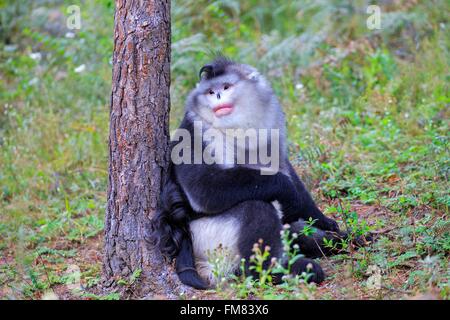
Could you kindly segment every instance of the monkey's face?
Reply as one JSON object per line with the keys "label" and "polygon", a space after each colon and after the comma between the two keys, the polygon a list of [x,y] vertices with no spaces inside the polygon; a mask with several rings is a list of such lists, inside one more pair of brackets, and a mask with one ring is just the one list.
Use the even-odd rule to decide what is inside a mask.
{"label": "monkey's face", "polygon": [[198,102],[200,108],[204,109],[203,112],[208,112],[211,116],[219,118],[229,116],[235,111],[236,97],[236,88],[239,82],[239,78],[235,75],[231,74],[231,75],[224,76],[205,81],[200,84],[198,90],[199,91]]}
{"label": "monkey's face", "polygon": [[196,112],[204,119],[217,128],[240,128],[253,127],[252,122],[260,117],[263,110],[259,110],[258,106],[262,106],[259,100],[260,96],[256,89],[256,84],[255,80],[244,78],[240,74],[229,73],[229,74],[211,79],[202,81],[197,88],[197,94]]}

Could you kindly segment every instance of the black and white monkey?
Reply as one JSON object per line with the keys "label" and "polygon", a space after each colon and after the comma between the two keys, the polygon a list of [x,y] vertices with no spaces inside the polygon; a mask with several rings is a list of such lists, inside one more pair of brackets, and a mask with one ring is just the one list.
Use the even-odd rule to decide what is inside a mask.
{"label": "black and white monkey", "polygon": [[[294,274],[310,273],[309,281],[320,283],[325,277],[319,264],[311,259],[333,252],[323,245],[323,238],[337,240],[347,235],[340,231],[337,222],[325,216],[317,206],[294,170],[287,156],[285,118],[280,105],[269,83],[255,68],[220,57],[200,69],[200,81],[187,98],[185,115],[179,128],[189,133],[190,146],[201,141],[200,152],[207,149],[216,155],[225,153],[235,155],[225,159],[223,163],[206,163],[204,159],[198,162],[193,147],[177,151],[184,161],[170,164],[168,177],[162,191],[159,211],[152,224],[163,254],[176,259],[176,269],[182,283],[201,289],[211,287],[216,282],[209,259],[210,254],[216,250],[226,250],[227,260],[224,264],[224,273],[239,272],[240,260],[246,258],[246,270],[250,275],[249,262],[253,246],[261,238],[264,246],[270,246],[270,255],[282,262],[284,258],[280,232],[284,224],[290,224],[291,231],[300,234],[296,241],[305,257],[297,260],[292,268]],[[227,141],[228,129],[279,130],[278,141],[272,141],[270,137],[245,142],[242,146],[236,146],[236,139],[231,139],[232,143],[218,143],[213,138],[208,145],[203,136],[208,129],[213,129]],[[269,149],[278,156],[278,171],[262,175],[262,171],[269,166],[258,161],[249,163],[250,152],[258,154],[261,148]],[[302,235],[301,231],[309,218],[314,220],[315,233],[311,236]],[[238,162],[236,156],[238,148],[243,148],[246,162]],[[178,141],[172,141],[172,157],[176,148]]]}

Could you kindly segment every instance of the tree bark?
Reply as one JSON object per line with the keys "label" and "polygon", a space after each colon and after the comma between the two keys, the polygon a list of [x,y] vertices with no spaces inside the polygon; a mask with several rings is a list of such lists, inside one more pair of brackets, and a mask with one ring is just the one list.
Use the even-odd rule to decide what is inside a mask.
{"label": "tree bark", "polygon": [[163,260],[158,250],[148,243],[149,230],[148,224],[155,212],[163,178],[168,161],[169,120],[170,99],[169,95],[170,77],[170,0],[116,0],[112,87],[110,112],[109,153],[109,179],[105,225],[104,256],[103,272],[107,285],[112,285],[119,279],[128,279],[133,272],[140,270],[138,292],[133,290],[136,295],[154,295],[173,298],[179,294],[181,287],[171,268]]}

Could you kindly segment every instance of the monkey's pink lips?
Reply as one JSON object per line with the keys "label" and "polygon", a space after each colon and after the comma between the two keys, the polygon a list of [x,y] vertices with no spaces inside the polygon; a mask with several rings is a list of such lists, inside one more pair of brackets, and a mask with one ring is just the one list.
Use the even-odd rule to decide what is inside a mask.
{"label": "monkey's pink lips", "polygon": [[233,105],[229,104],[221,104],[223,105],[219,105],[214,108],[213,107],[213,112],[214,112],[216,116],[224,116],[229,114],[232,113],[233,109]]}

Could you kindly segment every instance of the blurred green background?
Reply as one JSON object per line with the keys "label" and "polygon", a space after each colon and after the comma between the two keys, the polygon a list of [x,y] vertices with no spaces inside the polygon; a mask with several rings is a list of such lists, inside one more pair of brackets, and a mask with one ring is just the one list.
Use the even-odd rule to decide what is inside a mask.
{"label": "blurred green background", "polygon": [[[299,289],[281,288],[251,292],[259,298],[378,298],[407,297],[425,294],[448,299],[450,295],[448,258],[450,247],[448,213],[449,197],[449,21],[450,5],[448,1],[387,0],[381,1],[283,1],[234,1],[172,0],[172,46],[171,129],[175,128],[182,116],[184,99],[196,83],[199,68],[219,52],[260,69],[272,84],[287,114],[290,156],[298,171],[323,209],[340,221],[380,231],[380,240],[363,252],[329,260],[327,285],[317,288],[307,288],[307,294]],[[108,0],[85,1],[0,0],[0,299],[33,299],[57,296],[61,298],[117,299],[118,293],[103,295],[94,289],[100,281],[102,236],[107,178],[107,142],[113,42],[114,1]],[[366,25],[368,4],[378,4],[381,9],[381,29],[369,30]],[[81,30],[67,30],[68,6],[76,4],[81,8]],[[72,274],[66,271],[72,264],[80,268],[83,292],[74,293],[67,289]],[[372,290],[367,286],[371,265],[381,268],[383,288]],[[240,297],[250,294],[232,291],[225,294]]]}

